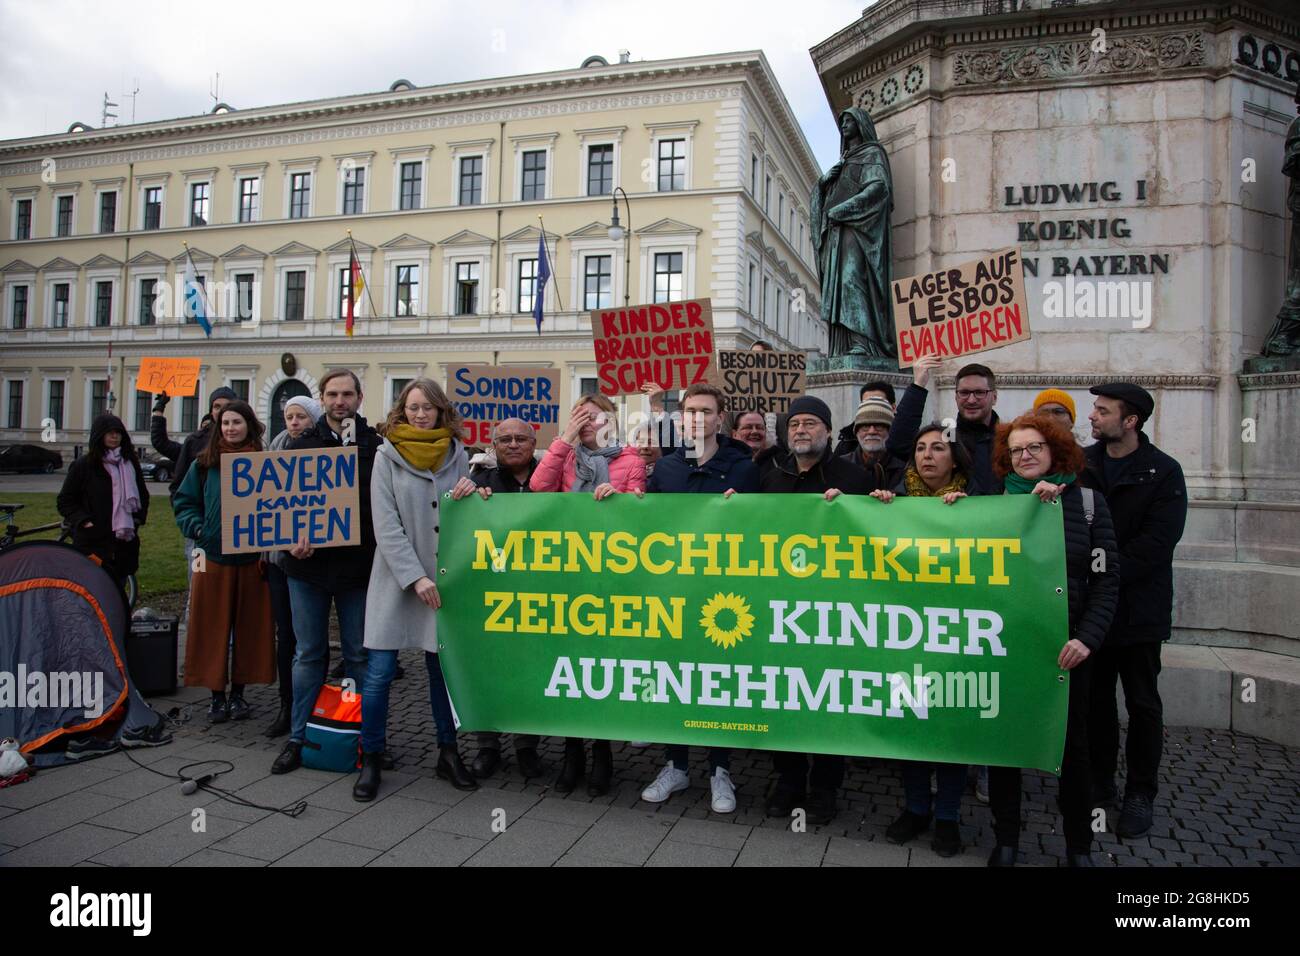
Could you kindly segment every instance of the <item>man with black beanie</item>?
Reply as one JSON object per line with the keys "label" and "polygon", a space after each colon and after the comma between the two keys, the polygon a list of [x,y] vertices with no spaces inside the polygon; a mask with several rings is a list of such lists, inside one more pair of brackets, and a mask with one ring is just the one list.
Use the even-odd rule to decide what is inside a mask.
{"label": "man with black beanie", "polygon": [[1093,656],[1088,730],[1095,799],[1099,804],[1114,802],[1119,729],[1116,696],[1116,681],[1122,681],[1129,718],[1126,752],[1127,768],[1123,805],[1115,832],[1123,838],[1138,838],[1151,828],[1163,742],[1162,704],[1158,690],[1161,644],[1171,636],[1174,550],[1183,533],[1188,509],[1185,479],[1178,462],[1154,446],[1141,429],[1154,410],[1154,399],[1147,391],[1134,383],[1113,382],[1091,388],[1096,398],[1089,419],[1096,443],[1085,449],[1086,467],[1079,482],[1105,495],[1114,525],[1119,554],[1120,594],[1113,622],[1101,647]]}

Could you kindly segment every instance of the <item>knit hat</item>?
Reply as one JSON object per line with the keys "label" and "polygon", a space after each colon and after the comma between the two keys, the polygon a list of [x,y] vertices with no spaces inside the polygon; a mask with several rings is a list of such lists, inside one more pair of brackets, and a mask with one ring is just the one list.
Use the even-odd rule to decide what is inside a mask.
{"label": "knit hat", "polygon": [[853,425],[855,431],[861,425],[876,424],[891,427],[894,419],[894,411],[889,402],[883,398],[874,396],[862,402],[858,408]]}
{"label": "knit hat", "polygon": [[787,420],[801,414],[812,415],[822,420],[829,431],[832,427],[831,412],[826,403],[820,399],[808,395],[804,395],[797,398],[789,404],[787,415]]}
{"label": "knit hat", "polygon": [[1033,404],[1033,410],[1037,411],[1042,405],[1050,403],[1060,404],[1068,410],[1072,422],[1076,421],[1076,408],[1074,400],[1063,390],[1052,388],[1048,388],[1039,393],[1035,398]]}
{"label": "knit hat", "polygon": [[309,415],[314,423],[318,421],[323,413],[323,409],[319,401],[309,396],[294,396],[287,400],[284,406],[286,412],[290,406],[296,405],[302,407]]}
{"label": "knit hat", "polygon": [[238,400],[238,395],[233,389],[224,386],[214,389],[209,396],[209,411],[210,413],[216,400],[223,399],[230,401]]}

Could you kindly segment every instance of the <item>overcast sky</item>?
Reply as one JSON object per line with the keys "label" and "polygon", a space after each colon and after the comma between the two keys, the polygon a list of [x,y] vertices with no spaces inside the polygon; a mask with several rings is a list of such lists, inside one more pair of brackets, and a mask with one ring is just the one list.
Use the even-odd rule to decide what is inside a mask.
{"label": "overcast sky", "polygon": [[299,3],[235,0],[211,7],[150,0],[0,0],[0,23],[8,40],[0,66],[0,139],[64,132],[74,120],[100,126],[103,95],[118,104],[119,125],[131,122],[133,104],[127,96],[136,86],[135,121],[153,121],[207,112],[215,102],[211,95],[215,74],[220,73],[220,100],[241,108],[384,90],[399,76],[421,85],[575,68],[591,53],[615,62],[622,47],[637,61],[762,48],[823,169],[835,162],[839,140],[808,49],[856,20],[871,0],[726,0],[362,0]]}

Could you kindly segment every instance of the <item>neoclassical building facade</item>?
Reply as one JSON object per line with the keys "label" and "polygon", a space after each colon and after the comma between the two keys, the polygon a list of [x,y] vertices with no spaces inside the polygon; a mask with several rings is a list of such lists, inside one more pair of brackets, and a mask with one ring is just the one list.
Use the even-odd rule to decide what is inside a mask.
{"label": "neoclassical building facade", "polygon": [[[278,430],[283,401],[314,388],[323,371],[344,365],[358,371],[365,393],[362,414],[378,420],[404,382],[422,374],[445,382],[447,366],[468,363],[548,366],[561,371],[562,406],[596,385],[588,313],[595,308],[710,297],[720,346],[744,348],[760,337],[781,348],[825,351],[814,254],[808,229],[808,197],[821,171],[762,52],[611,64],[593,56],[579,69],[429,87],[398,80],[388,91],[272,107],[216,109],[209,115],[95,130],[77,124],[66,134],[0,142],[0,442],[53,439],[65,449],[85,441],[92,416],[111,406],[144,441],[151,399],[134,387],[142,356],[201,358],[199,393],[169,406],[169,427],[178,434],[197,426],[211,389],[230,385]],[[191,262],[215,313],[211,337],[183,309],[183,275]],[[540,333],[532,315],[542,226],[552,269]],[[349,259],[355,248],[368,286],[355,305],[355,335],[345,335]],[[610,232],[616,204],[622,233]]]}

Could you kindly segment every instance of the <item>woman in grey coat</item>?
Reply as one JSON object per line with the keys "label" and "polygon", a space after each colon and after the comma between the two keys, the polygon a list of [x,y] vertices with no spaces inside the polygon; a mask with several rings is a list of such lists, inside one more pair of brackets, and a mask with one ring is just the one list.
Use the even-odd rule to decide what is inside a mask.
{"label": "woman in grey coat", "polygon": [[441,387],[430,379],[414,379],[402,391],[383,425],[376,429],[386,438],[376,454],[370,489],[376,548],[367,594],[364,645],[367,650],[367,671],[362,693],[362,768],[352,795],[360,802],[373,799],[379,787],[390,690],[400,649],[423,648],[429,679],[431,704],[440,752],[436,773],[458,789],[471,790],[478,788],[458,752],[455,723],[437,652],[437,612],[442,600],[434,581],[438,547],[439,501],[446,492],[458,498],[471,493],[466,452],[460,439],[461,421]]}

